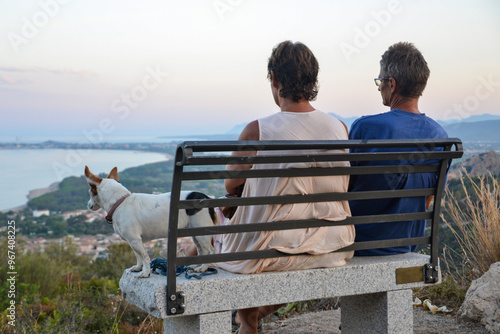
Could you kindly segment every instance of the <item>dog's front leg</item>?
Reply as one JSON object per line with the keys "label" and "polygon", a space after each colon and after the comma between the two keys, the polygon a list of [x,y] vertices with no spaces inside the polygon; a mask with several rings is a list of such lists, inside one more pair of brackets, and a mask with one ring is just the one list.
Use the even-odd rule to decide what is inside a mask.
{"label": "dog's front leg", "polygon": [[[210,255],[216,252],[212,244],[212,237],[211,235],[205,236],[199,236],[193,237],[193,240],[197,248],[199,256],[200,255]],[[194,271],[199,273],[204,272],[208,270],[209,264],[203,264],[199,265],[193,266]]]}
{"label": "dog's front leg", "polygon": [[146,278],[150,276],[150,259],[141,239],[133,239],[135,240],[128,241],[136,256],[137,260],[137,264],[129,269],[134,272],[141,272],[137,277],[142,278]]}

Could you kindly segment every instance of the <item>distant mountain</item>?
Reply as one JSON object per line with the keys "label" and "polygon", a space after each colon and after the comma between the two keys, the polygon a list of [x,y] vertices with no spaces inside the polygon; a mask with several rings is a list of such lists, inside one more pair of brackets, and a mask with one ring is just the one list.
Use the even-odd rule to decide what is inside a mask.
{"label": "distant mountain", "polygon": [[461,170],[464,169],[472,176],[477,176],[484,175],[490,173],[494,175],[500,175],[500,155],[491,149],[490,151],[473,156],[463,161],[452,166],[450,170],[450,177],[458,176]]}
{"label": "distant mountain", "polygon": [[498,120],[493,120],[477,122],[464,122],[442,126],[447,132],[449,137],[455,137],[459,138],[463,141],[477,141],[500,142],[500,119]]}
{"label": "distant mountain", "polygon": [[436,121],[443,126],[460,123],[469,123],[487,121],[496,120],[500,120],[500,115],[484,114],[480,114],[482,115],[474,115],[467,118],[461,119],[439,120]]}
{"label": "distant mountain", "polygon": [[225,133],[227,135],[236,135],[236,140],[238,136],[242,131],[247,124],[248,123],[243,123],[235,126]]}
{"label": "distant mountain", "polygon": [[[475,115],[461,120],[455,119],[444,121],[437,121],[447,132],[450,137],[457,137],[464,141],[495,141],[500,142],[500,115],[483,114],[481,115]],[[230,130],[225,133],[225,135],[235,135],[235,140],[247,123],[243,123],[235,126]],[[328,113],[331,115],[343,121],[349,129],[354,121],[360,117],[345,117],[345,118],[333,113]]]}
{"label": "distant mountain", "polygon": [[[481,141],[496,142],[500,143],[500,115],[483,114],[481,115],[475,115],[461,120],[455,119],[443,121],[444,120],[436,120],[447,132],[450,137],[457,137],[464,141]],[[242,123],[236,125],[225,133],[209,135],[192,135],[182,136],[187,140],[237,140],[238,136],[243,130],[247,123]],[[360,117],[357,116],[353,117],[342,117],[333,113],[328,114],[339,119],[345,123],[349,129],[353,122]],[[165,136],[164,138],[174,138],[178,139],[178,136]]]}
{"label": "distant mountain", "polygon": [[340,120],[345,123],[349,130],[353,122],[359,118],[358,116],[353,117],[349,117],[345,118],[333,113],[327,113],[330,115]]}

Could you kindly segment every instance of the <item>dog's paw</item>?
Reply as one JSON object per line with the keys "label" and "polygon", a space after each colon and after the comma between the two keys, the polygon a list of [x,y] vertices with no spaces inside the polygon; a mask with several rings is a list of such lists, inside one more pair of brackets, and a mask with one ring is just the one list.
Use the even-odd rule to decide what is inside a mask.
{"label": "dog's paw", "polygon": [[150,277],[150,272],[148,271],[146,272],[142,272],[136,277],[141,278],[146,278]]}
{"label": "dog's paw", "polygon": [[140,272],[142,269],[142,265],[136,265],[132,267],[129,270],[132,272]]}
{"label": "dog's paw", "polygon": [[191,267],[194,272],[199,273],[206,272],[208,269],[209,265],[207,264],[203,264],[198,266],[193,266]]}

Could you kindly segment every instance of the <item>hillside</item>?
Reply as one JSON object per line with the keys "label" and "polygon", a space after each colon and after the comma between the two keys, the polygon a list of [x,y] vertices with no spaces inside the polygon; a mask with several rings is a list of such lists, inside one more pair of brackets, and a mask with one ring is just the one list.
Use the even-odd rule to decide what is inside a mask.
{"label": "hillside", "polygon": [[500,142],[500,120],[488,120],[490,121],[470,122],[463,122],[444,126],[444,128],[450,137],[456,137],[460,138],[463,142],[472,141],[479,141]]}
{"label": "hillside", "polygon": [[473,156],[463,161],[452,166],[450,170],[450,178],[458,177],[460,172],[464,169],[473,177],[478,176],[484,175],[490,173],[494,175],[500,175],[500,155],[491,149],[490,151]]}
{"label": "hillside", "polygon": [[[28,208],[35,210],[49,210],[55,212],[60,212],[86,209],[86,205],[89,199],[87,182],[83,176],[78,177],[69,177],[64,179],[59,185],[59,189],[36,198],[31,199],[28,203]],[[139,193],[158,193],[169,192],[171,188],[171,184],[173,168],[173,161],[148,164],[137,167],[129,168],[119,172],[120,182],[132,192]],[[185,190],[195,190],[203,192],[213,196],[221,196],[225,194],[222,182],[199,181],[195,183],[192,182],[185,185]],[[103,173],[100,177],[107,177]]]}

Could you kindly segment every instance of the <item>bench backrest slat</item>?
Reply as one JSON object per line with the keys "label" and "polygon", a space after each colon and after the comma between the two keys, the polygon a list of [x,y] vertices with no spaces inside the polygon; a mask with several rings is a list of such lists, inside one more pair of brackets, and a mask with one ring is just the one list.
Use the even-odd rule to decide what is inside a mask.
{"label": "bench backrest slat", "polygon": [[[308,141],[247,141],[187,141],[180,144],[179,149],[184,150],[188,150],[192,153],[201,152],[214,152],[251,151],[260,150],[258,151],[273,150],[302,150],[306,149],[313,150],[327,150],[361,148],[423,148],[444,147],[450,145],[456,145],[458,151],[463,150],[462,145],[460,140],[456,138],[448,138],[444,139],[386,139],[374,140],[334,140],[330,141],[320,140],[316,141],[312,140]],[[187,152],[184,157],[189,157],[191,153]]]}
{"label": "bench backrest slat", "polygon": [[[288,257],[291,255],[272,249],[267,250],[251,251],[219,254],[191,256],[178,258],[178,265],[184,266],[196,263],[205,263],[218,262],[235,261],[251,259],[256,259],[274,257]],[[387,240],[371,241],[359,242],[335,251],[332,253],[356,250],[391,247],[429,244],[432,238],[428,237],[417,237],[415,238],[395,239]]]}
{"label": "bench backrest slat", "polygon": [[277,169],[252,170],[214,171],[192,172],[186,171],[182,177],[183,181],[198,180],[213,180],[215,175],[219,179],[246,178],[284,177],[328,176],[343,175],[360,175],[402,173],[435,173],[439,171],[439,166],[427,165],[400,165],[396,166],[380,166],[360,167],[356,166],[350,167],[335,167],[323,168],[319,167],[303,168]]}
{"label": "bench backrest slat", "polygon": [[[461,157],[460,152],[450,152],[444,153],[440,151],[421,151],[417,157],[414,152],[381,152],[359,153],[352,153],[348,154],[344,153],[320,154],[314,155],[314,162],[337,161],[350,161],[403,160],[401,159],[423,160],[442,159],[457,158]],[[312,161],[311,156],[306,154],[292,156],[282,155],[265,156],[267,155],[253,156],[199,156],[188,158],[183,162],[184,166],[209,165],[232,165],[253,163],[251,164],[286,162],[308,162]]]}
{"label": "bench backrest slat", "polygon": [[341,193],[337,192],[299,195],[272,196],[250,197],[219,199],[185,200],[179,200],[178,209],[201,208],[233,206],[267,205],[270,204],[288,204],[320,202],[354,200],[378,199],[387,198],[416,197],[434,195],[435,191],[431,188],[422,188],[420,189],[382,190],[378,191],[369,191],[346,193]]}
{"label": "bench backrest slat", "polygon": [[312,227],[349,225],[358,224],[381,223],[430,219],[434,216],[432,212],[419,212],[415,213],[403,213],[354,217],[349,217],[340,221],[333,221],[313,219],[280,221],[267,223],[262,225],[265,222],[258,222],[250,224],[239,225],[228,225],[218,226],[215,231],[213,227],[202,227],[184,228],[178,230],[178,237],[197,236],[204,235],[237,233],[261,231],[284,230]]}

